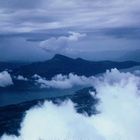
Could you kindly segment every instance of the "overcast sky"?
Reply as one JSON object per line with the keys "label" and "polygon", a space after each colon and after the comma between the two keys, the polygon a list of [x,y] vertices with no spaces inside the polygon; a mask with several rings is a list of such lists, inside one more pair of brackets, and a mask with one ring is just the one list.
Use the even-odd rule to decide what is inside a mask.
{"label": "overcast sky", "polygon": [[[107,54],[98,52],[112,52],[107,55],[113,54],[111,57],[115,56],[113,52],[116,51],[116,56],[118,56],[118,52],[123,52],[139,50],[140,46],[140,0],[21,0],[0,0],[0,60],[3,61],[38,61],[47,59],[56,53],[59,53],[71,56],[78,57],[82,57],[91,59],[94,58],[93,55],[98,54],[97,58],[104,58]],[[100,54],[104,54],[104,56],[100,56]]]}

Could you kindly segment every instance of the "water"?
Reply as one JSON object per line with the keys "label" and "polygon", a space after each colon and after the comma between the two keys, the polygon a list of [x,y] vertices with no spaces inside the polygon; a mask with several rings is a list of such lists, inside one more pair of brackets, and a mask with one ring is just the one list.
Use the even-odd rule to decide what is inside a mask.
{"label": "water", "polygon": [[27,101],[29,101],[37,99],[43,99],[52,97],[56,97],[61,96],[74,94],[76,91],[80,89],[80,87],[73,87],[75,88],[67,89],[46,89],[38,90],[34,91],[36,90],[19,91],[3,91],[1,92],[0,90],[0,106],[4,106],[12,104],[15,104]]}

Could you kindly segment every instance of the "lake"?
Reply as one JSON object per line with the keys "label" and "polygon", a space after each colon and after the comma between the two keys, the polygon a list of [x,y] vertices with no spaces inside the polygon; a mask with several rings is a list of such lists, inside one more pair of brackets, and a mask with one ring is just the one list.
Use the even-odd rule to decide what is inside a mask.
{"label": "lake", "polygon": [[65,89],[55,89],[49,88],[51,89],[44,89],[32,90],[28,90],[20,91],[22,90],[16,91],[17,90],[13,91],[0,91],[0,106],[4,106],[12,104],[15,104],[27,101],[29,101],[37,99],[43,99],[52,97],[56,97],[61,96],[74,94],[75,92],[81,88],[82,87],[73,87],[75,88]]}

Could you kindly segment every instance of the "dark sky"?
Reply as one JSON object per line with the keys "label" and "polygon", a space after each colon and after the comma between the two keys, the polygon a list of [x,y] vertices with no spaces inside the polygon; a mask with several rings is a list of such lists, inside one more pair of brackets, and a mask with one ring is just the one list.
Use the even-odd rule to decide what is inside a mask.
{"label": "dark sky", "polygon": [[38,61],[47,59],[56,53],[60,53],[74,57],[83,57],[87,59],[112,59],[122,57],[125,53],[129,52],[138,52],[140,49],[140,0],[21,0],[0,0],[0,61]]}

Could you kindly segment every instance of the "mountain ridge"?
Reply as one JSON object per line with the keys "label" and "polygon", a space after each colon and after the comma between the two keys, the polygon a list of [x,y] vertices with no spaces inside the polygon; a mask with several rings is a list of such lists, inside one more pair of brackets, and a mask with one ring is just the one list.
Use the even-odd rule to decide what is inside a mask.
{"label": "mountain ridge", "polygon": [[140,64],[140,62],[130,61],[119,62],[113,61],[91,61],[85,60],[81,58],[71,58],[63,55],[57,54],[53,56],[55,57],[48,60],[41,62],[36,62],[22,66],[13,70],[12,74],[17,75],[22,75],[26,77],[30,77],[34,75],[35,74],[37,74],[48,79],[50,79],[54,76],[58,74],[61,74],[66,75],[70,73],[75,73],[73,74],[89,76],[105,72],[108,69],[116,68],[118,69],[122,69],[129,68],[135,66],[139,66]]}

